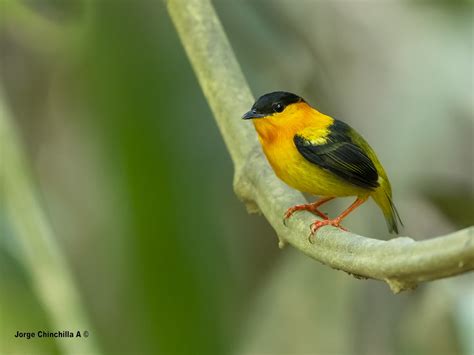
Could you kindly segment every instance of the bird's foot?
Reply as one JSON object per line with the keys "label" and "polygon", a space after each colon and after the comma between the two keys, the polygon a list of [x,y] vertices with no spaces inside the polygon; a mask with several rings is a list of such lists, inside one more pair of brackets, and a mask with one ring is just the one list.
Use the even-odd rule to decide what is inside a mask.
{"label": "bird's foot", "polygon": [[319,216],[325,220],[328,220],[328,217],[323,212],[319,211],[317,207],[320,205],[316,203],[309,203],[311,204],[306,204],[296,205],[292,207],[288,208],[284,215],[283,222],[286,225],[287,220],[296,212],[301,211],[308,211],[314,214]]}
{"label": "bird's foot", "polygon": [[309,236],[309,240],[312,244],[313,242],[313,238],[316,233],[318,229],[324,226],[328,226],[328,225],[336,227],[342,230],[346,231],[348,230],[340,225],[341,219],[339,218],[335,218],[333,219],[326,219],[322,221],[316,221],[310,225],[310,229],[311,231]]}

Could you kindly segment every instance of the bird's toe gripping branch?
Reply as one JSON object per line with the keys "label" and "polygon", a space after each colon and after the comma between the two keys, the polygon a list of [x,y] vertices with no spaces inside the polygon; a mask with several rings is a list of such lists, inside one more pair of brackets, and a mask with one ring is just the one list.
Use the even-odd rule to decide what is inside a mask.
{"label": "bird's toe gripping branch", "polygon": [[312,238],[318,229],[324,226],[330,225],[346,231],[348,230],[340,225],[341,221],[346,217],[354,210],[366,201],[367,197],[363,198],[358,198],[345,210],[337,217],[333,219],[326,219],[322,221],[315,221],[310,227],[311,232],[309,238],[309,242],[313,242]]}
{"label": "bird's toe gripping branch", "polygon": [[324,213],[320,211],[315,207],[314,208],[314,204],[302,204],[300,205],[296,205],[292,207],[288,208],[284,215],[283,222],[286,225],[287,220],[296,212],[301,211],[308,211],[314,214],[319,216],[325,220],[329,219],[328,218]]}
{"label": "bird's toe gripping branch", "polygon": [[283,222],[286,225],[287,220],[296,212],[301,211],[308,211],[320,217],[324,220],[328,220],[328,219],[327,215],[322,212],[318,209],[318,207],[327,202],[335,198],[333,197],[326,197],[320,199],[313,203],[307,204],[296,205],[292,207],[288,208],[284,215]]}
{"label": "bird's toe gripping branch", "polygon": [[348,230],[340,225],[341,220],[342,219],[338,217],[333,219],[328,219],[321,221],[316,221],[310,225],[310,230],[311,230],[310,234],[308,238],[311,243],[313,243],[313,237],[318,229],[324,226],[329,226],[327,225],[333,226],[345,231],[349,231]]}

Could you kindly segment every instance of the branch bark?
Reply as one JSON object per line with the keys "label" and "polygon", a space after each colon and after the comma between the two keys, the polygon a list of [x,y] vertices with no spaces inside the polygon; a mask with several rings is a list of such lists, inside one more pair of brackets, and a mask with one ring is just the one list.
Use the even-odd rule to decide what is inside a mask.
{"label": "branch bark", "polygon": [[394,293],[415,287],[418,283],[460,274],[474,269],[474,228],[472,227],[444,236],[418,242],[408,237],[401,237],[386,241],[368,238],[330,227],[320,229],[314,243],[307,241],[308,227],[314,217],[300,215],[290,220],[286,228],[282,222],[283,213],[290,206],[304,201],[303,195],[289,188],[274,175],[262,154],[253,126],[240,120],[240,113],[246,112],[253,103],[254,99],[210,0],[167,0],[167,8],[225,141],[235,167],[234,188],[238,197],[245,202],[250,212],[261,211],[275,230],[279,238],[281,247],[287,242],[312,258],[335,269],[342,270],[355,276],[386,281]]}

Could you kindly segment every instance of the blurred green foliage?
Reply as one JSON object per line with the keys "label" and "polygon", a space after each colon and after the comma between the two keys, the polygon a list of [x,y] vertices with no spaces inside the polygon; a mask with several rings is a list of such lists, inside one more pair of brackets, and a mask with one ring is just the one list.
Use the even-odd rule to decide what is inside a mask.
{"label": "blurred green foliage", "polygon": [[[100,118],[89,123],[98,127],[105,142],[110,165],[120,176],[119,183],[124,191],[123,202],[124,214],[130,218],[130,229],[125,237],[133,240],[128,283],[132,304],[123,309],[123,319],[136,322],[131,328],[136,330],[139,341],[132,348],[168,354],[197,353],[224,353],[225,335],[220,315],[221,303],[232,288],[232,279],[228,277],[229,268],[216,225],[212,223],[215,206],[208,206],[208,197],[214,193],[207,174],[218,174],[212,167],[212,160],[217,159],[231,168],[225,157],[225,152],[202,95],[192,99],[191,92],[200,92],[196,83],[191,80],[192,74],[178,40],[161,6],[149,3],[141,8],[127,1],[102,2],[97,8],[96,19],[85,50],[84,85]],[[144,21],[149,10],[157,13],[156,22]],[[213,147],[208,144],[210,140],[217,142]],[[225,174],[226,179],[230,183],[230,174]],[[205,122],[199,118],[208,116]]]}
{"label": "blurred green foliage", "polygon": [[27,271],[23,268],[21,264],[2,248],[0,248],[0,279],[2,283],[2,292],[0,292],[0,331],[2,335],[0,343],[0,349],[3,354],[10,353],[25,354],[30,353],[59,354],[55,340],[51,338],[46,339],[32,338],[28,340],[24,340],[12,341],[17,331],[24,332],[43,330],[49,330],[50,326],[48,320],[48,316],[38,300],[31,292],[31,286],[28,279]]}

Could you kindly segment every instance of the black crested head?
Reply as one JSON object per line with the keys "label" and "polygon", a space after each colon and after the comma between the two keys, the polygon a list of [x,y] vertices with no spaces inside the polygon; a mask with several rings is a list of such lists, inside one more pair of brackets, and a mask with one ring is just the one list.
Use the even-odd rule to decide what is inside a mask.
{"label": "black crested head", "polygon": [[285,107],[291,104],[305,101],[300,97],[292,93],[280,91],[268,93],[259,97],[252,107],[253,108],[242,117],[244,119],[261,118],[275,114],[283,111]]}

